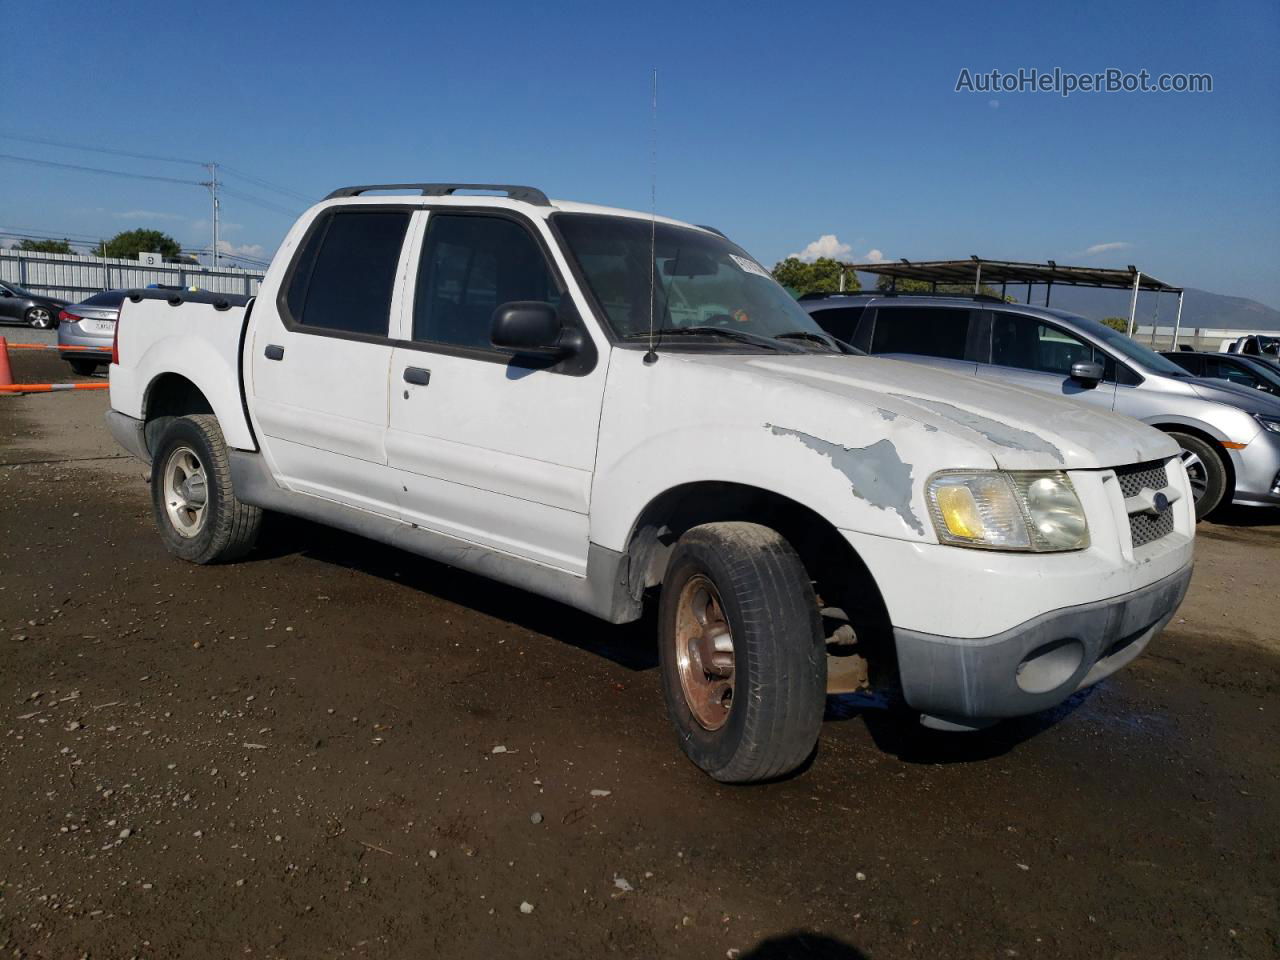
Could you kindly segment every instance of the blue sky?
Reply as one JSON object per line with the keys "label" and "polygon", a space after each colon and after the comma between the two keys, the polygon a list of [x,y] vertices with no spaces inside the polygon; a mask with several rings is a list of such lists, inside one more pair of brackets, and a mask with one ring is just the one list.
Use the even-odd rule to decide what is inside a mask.
{"label": "blue sky", "polygon": [[[1139,267],[1169,282],[1280,303],[1280,7],[1273,3],[882,4],[610,3],[107,3],[61,0],[56,4],[5,4],[9,54],[0,65],[2,132],[167,156],[215,160],[310,198],[345,183],[423,179],[532,183],[554,196],[648,209],[650,70],[659,70],[658,205],[661,213],[719,227],[768,264],[829,234],[848,246],[845,257],[991,257]],[[208,244],[208,194],[198,187],[121,179],[0,160],[0,227],[97,237],[135,226],[162,228],[193,248]],[[1081,73],[1109,68],[1212,73],[1212,94],[955,93],[958,72],[1057,67]],[[249,255],[268,256],[292,221],[247,199],[226,197],[224,240]],[[202,179],[200,168],[0,139],[0,153],[187,179]],[[290,210],[305,206],[295,197],[227,176],[228,188]]]}

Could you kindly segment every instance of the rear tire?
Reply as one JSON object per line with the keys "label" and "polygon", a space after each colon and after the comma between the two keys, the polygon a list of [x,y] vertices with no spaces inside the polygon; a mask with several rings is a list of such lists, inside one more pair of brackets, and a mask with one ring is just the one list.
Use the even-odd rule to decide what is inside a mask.
{"label": "rear tire", "polygon": [[197,414],[176,419],[163,431],[154,457],[151,481],[154,516],[162,538],[171,553],[189,562],[204,564],[233,561],[253,548],[261,523],[261,508],[241,503],[234,494],[226,445],[216,417],[210,414]]}
{"label": "rear tire", "polygon": [[693,527],[677,541],[663,582],[659,615],[659,645],[665,697],[670,719],[690,760],[721,782],[750,782],[777,778],[799,767],[814,752],[825,704],[826,657],[817,602],[809,576],[792,546],[773,529],[746,522],[722,522]]}
{"label": "rear tire", "polygon": [[1169,435],[1181,446],[1181,457],[1192,484],[1197,522],[1208,515],[1220,505],[1227,491],[1228,481],[1227,468],[1218,450],[1208,442],[1192,434],[1170,431]]}
{"label": "rear tire", "polygon": [[100,365],[99,361],[83,360],[69,360],[68,362],[72,370],[76,375],[88,377],[93,375],[98,369]]}

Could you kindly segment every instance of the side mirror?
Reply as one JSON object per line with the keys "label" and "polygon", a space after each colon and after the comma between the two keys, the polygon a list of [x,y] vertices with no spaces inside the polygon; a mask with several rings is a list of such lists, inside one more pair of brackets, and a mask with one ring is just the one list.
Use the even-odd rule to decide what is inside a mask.
{"label": "side mirror", "polygon": [[1104,368],[1102,364],[1094,361],[1084,361],[1072,363],[1070,377],[1088,388],[1094,388],[1104,378]]}
{"label": "side mirror", "polygon": [[564,357],[576,351],[575,332],[563,330],[555,305],[539,301],[512,301],[500,305],[493,314],[490,339],[495,346],[511,349],[519,353],[550,357]]}

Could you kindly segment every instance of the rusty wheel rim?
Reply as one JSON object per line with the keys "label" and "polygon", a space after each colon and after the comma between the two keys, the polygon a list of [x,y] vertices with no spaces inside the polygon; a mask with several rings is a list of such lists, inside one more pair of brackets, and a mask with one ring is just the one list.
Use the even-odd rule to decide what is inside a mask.
{"label": "rusty wheel rim", "polygon": [[705,729],[713,731],[723,726],[732,710],[735,675],[735,662],[732,635],[718,591],[707,577],[695,574],[683,587],[678,604],[675,635],[677,671],[686,703],[695,720]]}

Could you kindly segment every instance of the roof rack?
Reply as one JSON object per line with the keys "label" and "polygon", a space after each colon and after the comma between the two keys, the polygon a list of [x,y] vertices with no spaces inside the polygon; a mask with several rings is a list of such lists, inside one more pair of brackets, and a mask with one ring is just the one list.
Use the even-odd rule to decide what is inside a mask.
{"label": "roof rack", "polygon": [[540,190],[531,186],[499,184],[436,183],[402,183],[398,184],[373,184],[342,187],[331,192],[325,199],[355,197],[372,191],[396,191],[403,192],[416,191],[422,196],[450,196],[461,190],[474,191],[490,191],[504,194],[511,199],[525,202],[537,206],[551,206],[550,202],[545,194]]}

